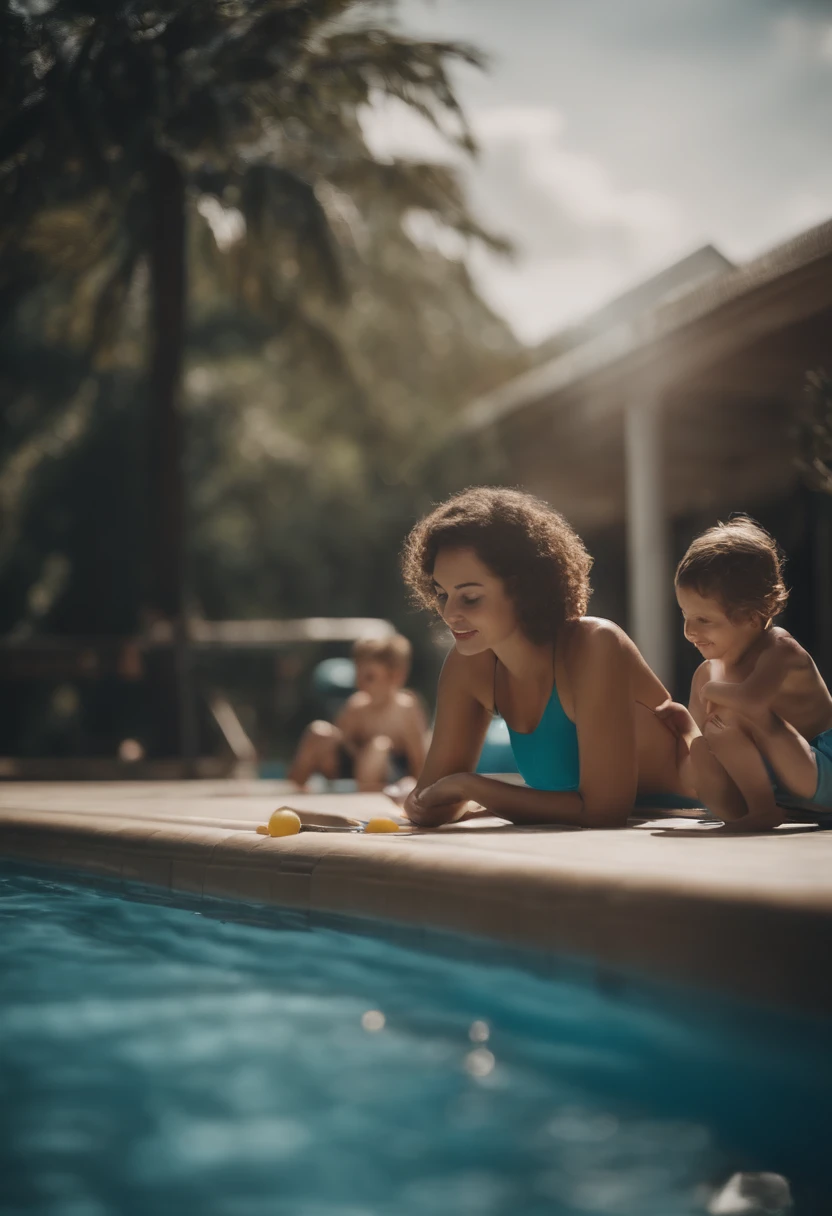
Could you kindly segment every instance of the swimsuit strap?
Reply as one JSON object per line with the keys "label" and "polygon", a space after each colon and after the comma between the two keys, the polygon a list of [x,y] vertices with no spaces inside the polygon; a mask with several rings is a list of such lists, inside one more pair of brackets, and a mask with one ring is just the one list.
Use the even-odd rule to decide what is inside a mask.
{"label": "swimsuit strap", "polygon": [[[493,715],[499,715],[499,710],[497,704],[497,672],[499,661],[495,653],[492,696],[493,704]],[[552,689],[543,712],[544,716],[548,705],[557,689],[556,676],[556,666],[555,647],[553,643],[552,654],[552,668],[553,680]]]}

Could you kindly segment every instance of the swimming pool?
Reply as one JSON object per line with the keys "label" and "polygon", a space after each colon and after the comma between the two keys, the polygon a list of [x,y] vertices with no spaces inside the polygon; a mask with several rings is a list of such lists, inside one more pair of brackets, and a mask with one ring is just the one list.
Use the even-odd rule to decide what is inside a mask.
{"label": "swimming pool", "polygon": [[832,1074],[826,1024],[701,1003],[686,993],[591,982],[591,969],[537,970],[519,955],[492,954],[450,937],[433,952],[326,925],[307,930],[296,916],[220,903],[175,908],[136,889],[131,899],[45,871],[0,867],[0,1077],[0,1211],[38,1216],[143,1216],[147,1213],[210,1216],[581,1216],[689,1216],[703,1212],[715,1187],[737,1169],[782,1171],[805,1197],[797,1216],[821,1214]]}

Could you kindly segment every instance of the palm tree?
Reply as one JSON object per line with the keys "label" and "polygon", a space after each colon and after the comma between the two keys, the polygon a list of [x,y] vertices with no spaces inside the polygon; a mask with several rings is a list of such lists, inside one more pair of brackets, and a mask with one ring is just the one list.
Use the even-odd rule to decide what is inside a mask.
{"label": "palm tree", "polygon": [[282,328],[290,324],[335,360],[342,358],[318,304],[346,297],[340,249],[346,239],[360,248],[360,234],[345,235],[345,206],[361,218],[380,191],[399,202],[399,215],[415,206],[468,236],[490,240],[469,216],[454,174],[443,166],[374,160],[362,137],[359,114],[379,96],[410,106],[469,153],[474,149],[448,74],[453,62],[480,64],[478,53],[464,44],[410,39],[373,17],[381,5],[358,0],[133,0],[113,6],[110,0],[35,0],[28,6],[20,2],[0,13],[0,231],[0,306],[17,303],[42,271],[33,234],[38,224],[84,210],[95,226],[72,263],[75,281],[90,300],[89,349],[100,354],[112,340],[139,267],[148,267],[148,432],[154,498],[149,507],[151,608],[172,622],[178,646],[179,747],[194,748],[188,721],[185,664],[183,430],[180,396],[187,323],[189,224],[236,220],[238,240],[219,250],[246,305]]}

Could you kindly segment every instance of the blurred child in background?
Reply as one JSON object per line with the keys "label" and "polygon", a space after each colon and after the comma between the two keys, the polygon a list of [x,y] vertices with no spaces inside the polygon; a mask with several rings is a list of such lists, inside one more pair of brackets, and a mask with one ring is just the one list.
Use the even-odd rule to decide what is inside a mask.
{"label": "blurred child in background", "polygon": [[352,654],[356,670],[356,691],[347,701],[332,723],[322,720],[312,722],[304,731],[288,776],[303,790],[312,773],[318,773],[329,779],[354,778],[360,791],[380,791],[391,782],[417,777],[424,763],[428,723],[418,695],[404,687],[410,669],[411,647],[407,639],[398,634],[389,638],[360,640],[355,643]]}

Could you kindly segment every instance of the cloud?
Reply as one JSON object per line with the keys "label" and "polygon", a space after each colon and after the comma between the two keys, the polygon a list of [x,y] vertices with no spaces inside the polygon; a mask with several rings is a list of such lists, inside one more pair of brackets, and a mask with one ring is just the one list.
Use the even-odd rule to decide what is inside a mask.
{"label": "cloud", "polygon": [[787,234],[797,233],[828,220],[832,209],[832,197],[807,190],[797,192],[784,198],[782,206],[783,231]]}
{"label": "cloud", "polygon": [[790,56],[801,60],[826,64],[832,67],[832,20],[828,16],[822,17],[811,16],[793,11],[776,19],[774,23],[775,40],[779,49]]}
{"label": "cloud", "polygon": [[650,189],[633,189],[620,186],[596,156],[569,148],[565,139],[566,124],[562,115],[549,107],[496,107],[474,115],[474,127],[484,149],[483,165],[472,188],[482,207],[487,207],[502,185],[519,211],[518,220],[535,220],[528,225],[518,222],[518,241],[527,245],[530,253],[545,252],[569,255],[587,250],[625,256],[642,248],[658,252],[677,243],[683,226],[679,206],[668,196]]}
{"label": "cloud", "polygon": [[[829,0],[615,0],[444,0],[401,0],[397,10],[408,30],[436,37],[473,39],[494,57],[489,75],[459,71],[458,92],[484,147],[481,163],[465,170],[474,207],[486,223],[514,238],[522,255],[513,266],[476,254],[472,265],[484,294],[526,339],[536,339],[700,245],[712,241],[732,260],[746,260],[832,214],[832,158],[829,154],[828,116],[832,111],[832,11]],[[401,135],[395,150],[404,155],[449,158],[440,136],[396,117],[388,122],[387,139]]]}
{"label": "cloud", "polygon": [[477,249],[471,256],[471,270],[486,299],[526,341],[537,341],[662,264],[663,260],[682,250],[689,229],[679,204],[656,190],[626,188],[617,183],[598,158],[569,146],[566,120],[555,108],[542,106],[500,106],[475,108],[468,116],[482,151],[476,166],[465,165],[424,121],[394,102],[368,112],[364,124],[368,141],[377,155],[406,155],[412,158],[456,160],[467,179],[469,196],[479,218],[514,241],[519,257],[511,264]]}

